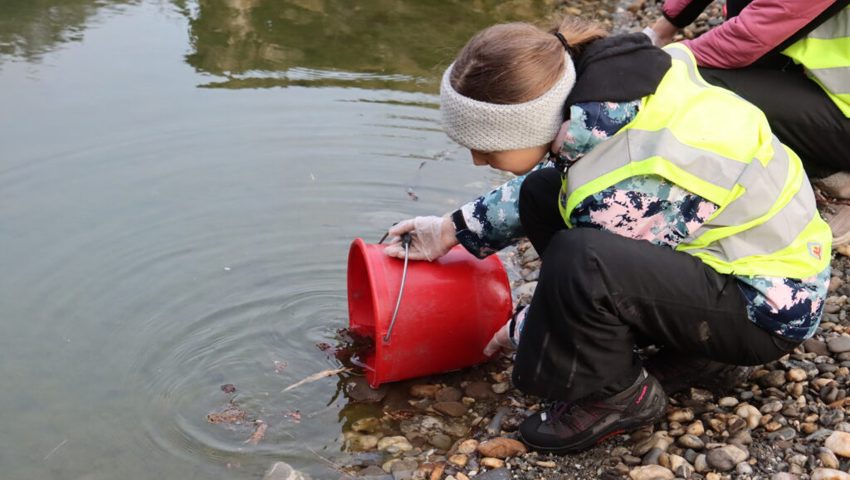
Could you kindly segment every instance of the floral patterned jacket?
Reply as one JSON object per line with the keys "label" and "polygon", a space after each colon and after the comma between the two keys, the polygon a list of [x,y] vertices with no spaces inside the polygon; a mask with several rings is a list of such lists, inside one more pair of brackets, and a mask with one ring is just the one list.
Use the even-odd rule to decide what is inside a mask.
{"label": "floral patterned jacket", "polygon": [[[634,176],[587,198],[572,211],[571,220],[574,226],[602,229],[630,238],[646,240],[654,244],[674,248],[702,225],[717,208],[715,204],[683,189],[659,176]],[[738,285],[748,303],[748,318],[764,329],[789,340],[801,341],[813,335],[820,321],[830,275],[830,267],[810,278],[800,279],[737,276]],[[477,257],[484,257],[516,242],[524,236],[518,213],[519,188],[526,176],[518,176],[460,208],[468,229],[458,234],[458,241]],[[640,101],[625,102],[590,102],[571,105],[570,119],[563,125],[555,142],[560,154],[569,160],[576,160],[618,131],[637,115]],[[552,166],[544,161],[534,169]]]}

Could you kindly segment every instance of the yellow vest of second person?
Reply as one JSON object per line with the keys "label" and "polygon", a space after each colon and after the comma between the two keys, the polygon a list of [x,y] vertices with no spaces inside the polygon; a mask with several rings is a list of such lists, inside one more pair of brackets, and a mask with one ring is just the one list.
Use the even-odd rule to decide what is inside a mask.
{"label": "yellow vest of second person", "polygon": [[816,28],[805,37],[788,47],[782,53],[791,58],[797,63],[804,66],[809,77],[821,86],[846,117],[850,118],[850,5],[838,12]]}
{"label": "yellow vest of second person", "polygon": [[699,75],[693,55],[686,47],[676,44],[663,49],[672,56],[672,65],[661,81],[655,93],[643,98],[639,112],[633,120],[613,136],[600,144],[571,167],[563,183],[559,202],[563,218],[570,226],[570,213],[587,197],[602,191],[629,177],[640,175],[658,175],[715,204],[719,207],[702,226],[675,248],[699,258],[718,272],[748,276],[770,276],[802,279],[815,275],[827,267],[830,260],[831,232],[817,211],[813,192],[797,155],[773,136],[763,112],[729,91],[708,85]]}

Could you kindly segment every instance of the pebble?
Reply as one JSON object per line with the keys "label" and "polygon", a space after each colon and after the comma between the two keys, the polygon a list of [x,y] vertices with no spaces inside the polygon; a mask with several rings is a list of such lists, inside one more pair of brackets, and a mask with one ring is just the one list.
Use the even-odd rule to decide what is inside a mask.
{"label": "pebble", "polygon": [[850,351],[850,336],[843,336],[834,337],[827,339],[827,347],[830,352],[835,353],[842,353]]}
{"label": "pebble", "polygon": [[499,383],[493,384],[491,388],[492,388],[493,392],[497,394],[502,394],[506,392],[510,389],[510,384],[507,382],[501,382]]}
{"label": "pebble", "polygon": [[451,437],[443,433],[439,432],[436,432],[431,434],[428,438],[428,443],[437,448],[445,451],[450,449],[453,443]]}
{"label": "pebble", "polygon": [[455,401],[442,401],[433,404],[432,407],[437,411],[444,414],[454,417],[460,417],[464,415],[468,410],[466,406],[462,403]]}
{"label": "pebble", "polygon": [[818,458],[823,466],[830,469],[835,469],[839,468],[840,463],[834,453],[830,450],[826,448],[820,448],[818,454]]}
{"label": "pebble", "polygon": [[696,472],[701,473],[707,472],[710,468],[707,462],[707,458],[705,454],[699,454],[693,463]]}
{"label": "pebble", "polygon": [[457,452],[464,454],[471,454],[477,450],[479,443],[476,439],[468,439],[463,441],[458,445]]}
{"label": "pebble", "polygon": [[811,480],[850,480],[850,474],[844,472],[839,470],[826,468],[818,468],[813,471],[811,476]]}
{"label": "pebble", "polygon": [[732,470],[739,463],[747,459],[749,454],[740,448],[733,445],[726,445],[721,447],[708,451],[706,455],[706,462],[711,468],[718,471],[725,472]]}
{"label": "pebble", "polygon": [[799,480],[799,477],[795,474],[787,472],[778,472],[771,476],[771,480]]}
{"label": "pebble", "polygon": [[799,382],[805,380],[807,377],[806,371],[800,368],[792,368],[786,373],[786,377],[787,381],[792,382]]}
{"label": "pebble", "polygon": [[705,444],[698,436],[691,434],[685,434],[678,438],[676,443],[681,446],[686,448],[690,448],[696,450],[700,450],[704,448]]}
{"label": "pebble", "polygon": [[381,424],[380,418],[372,417],[365,417],[367,418],[362,418],[355,421],[351,424],[351,429],[356,432],[369,434],[373,433],[379,429]]}
{"label": "pebble", "polygon": [[768,441],[787,440],[792,440],[796,435],[796,431],[791,427],[785,427],[772,432],[767,437]]}
{"label": "pebble", "polygon": [[438,385],[426,384],[418,384],[410,387],[409,392],[410,396],[417,398],[429,398],[433,399],[437,392],[442,388]]}
{"label": "pebble", "polygon": [[665,480],[669,479],[671,480],[676,477],[673,472],[663,467],[656,465],[648,465],[634,468],[629,473],[629,477],[633,480]]}
{"label": "pebble", "polygon": [[464,394],[477,400],[482,400],[495,398],[495,393],[493,392],[491,384],[487,382],[470,382],[464,389]]}
{"label": "pebble", "polygon": [[666,451],[668,447],[673,441],[665,430],[653,433],[649,438],[635,445],[635,447],[631,450],[633,455],[641,457],[647,453],[650,450],[654,448],[659,448]]}
{"label": "pebble", "polygon": [[668,421],[673,422],[680,422],[678,423],[688,422],[694,419],[694,413],[692,409],[688,408],[678,409],[670,411],[667,416]]}
{"label": "pebble", "polygon": [[745,462],[740,462],[742,463],[737,464],[735,470],[737,475],[744,476],[748,476],[752,475],[753,471],[752,467],[749,463]]}
{"label": "pebble", "polygon": [[786,378],[784,370],[773,370],[762,378],[762,383],[769,387],[780,387],[785,384]]}
{"label": "pebble", "polygon": [[346,444],[349,450],[354,451],[366,451],[374,449],[378,444],[379,438],[374,435],[351,434],[346,436]]}
{"label": "pebble", "polygon": [[729,408],[734,407],[739,404],[739,400],[737,398],[733,397],[727,397],[729,396],[721,398],[718,402],[718,405],[725,408]]}
{"label": "pebble", "polygon": [[466,466],[469,460],[469,456],[462,454],[455,454],[448,458],[449,463],[462,467]]}
{"label": "pebble", "polygon": [[511,480],[511,476],[510,471],[505,468],[499,468],[481,473],[474,477],[477,480]]}
{"label": "pebble", "polygon": [[284,462],[275,462],[264,475],[263,480],[306,480],[306,477],[300,472],[296,470],[288,464]]}
{"label": "pebble", "polygon": [[824,446],[838,456],[846,457],[850,457],[850,433],[835,431],[825,440]]}
{"label": "pebble", "polygon": [[435,393],[434,398],[437,402],[456,402],[460,401],[463,395],[463,394],[459,388],[449,386],[440,389]]}
{"label": "pebble", "polygon": [[491,469],[502,468],[505,466],[505,462],[501,459],[496,458],[492,457],[484,457],[479,462],[481,465]]}
{"label": "pebble", "polygon": [[698,420],[694,422],[686,428],[686,433],[693,435],[698,437],[703,435],[705,432],[703,421]]}
{"label": "pebble", "polygon": [[749,404],[740,404],[736,409],[734,413],[745,420],[748,428],[751,429],[756,428],[759,424],[761,420],[762,416],[761,412],[756,408]]}
{"label": "pebble", "polygon": [[377,443],[377,449],[391,453],[406,452],[412,450],[413,448],[409,441],[403,436],[390,436],[381,438]]}
{"label": "pebble", "polygon": [[645,454],[641,461],[641,464],[646,465],[658,465],[661,455],[665,453],[663,449],[657,448],[653,448]]}
{"label": "pebble", "polygon": [[503,459],[526,453],[527,449],[524,444],[516,440],[503,437],[496,438],[487,440],[479,444],[477,450],[481,455]]}

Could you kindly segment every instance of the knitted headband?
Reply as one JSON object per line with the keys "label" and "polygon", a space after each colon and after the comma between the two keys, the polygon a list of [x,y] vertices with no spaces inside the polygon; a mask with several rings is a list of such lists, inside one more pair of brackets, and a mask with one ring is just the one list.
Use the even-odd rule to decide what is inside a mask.
{"label": "knitted headband", "polygon": [[565,52],[565,66],[563,75],[550,90],[539,97],[524,103],[514,104],[496,104],[478,101],[465,96],[455,91],[450,82],[451,73],[454,63],[448,67],[443,76],[440,89],[442,121],[444,129],[448,136],[458,143],[468,148],[484,152],[502,151],[520,149],[549,144],[557,133],[563,121],[563,109],[565,101],[576,81],[575,67],[569,54]]}

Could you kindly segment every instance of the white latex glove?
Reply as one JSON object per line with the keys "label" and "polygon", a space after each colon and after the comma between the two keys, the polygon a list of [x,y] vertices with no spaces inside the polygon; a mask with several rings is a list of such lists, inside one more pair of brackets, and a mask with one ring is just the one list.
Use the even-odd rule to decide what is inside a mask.
{"label": "white latex glove", "polygon": [[652,40],[653,46],[662,47],[672,42],[675,35],[680,29],[661,16],[654,24],[643,31]]}
{"label": "white latex glove", "polygon": [[514,339],[511,338],[511,324],[514,323],[514,335],[517,336],[517,332],[521,330],[527,311],[526,305],[519,308],[517,312],[495,333],[482,352],[487,356],[491,356],[501,350],[510,351],[514,350],[518,347]]}
{"label": "white latex glove", "polygon": [[660,46],[660,39],[658,33],[650,27],[646,27],[641,32],[648,36],[654,46]]}
{"label": "white latex glove", "polygon": [[401,236],[406,233],[411,234],[411,242],[409,250],[409,259],[433,261],[444,255],[454,246],[458,244],[455,234],[455,227],[449,216],[440,217],[434,216],[424,216],[402,221],[389,229],[389,235],[395,237],[392,241],[384,250],[386,255],[404,259],[404,247],[401,242]]}
{"label": "white latex glove", "polygon": [[515,347],[509,337],[509,325],[511,320],[509,319],[493,336],[483,350],[484,355],[491,356],[503,349],[508,351],[515,349]]}

